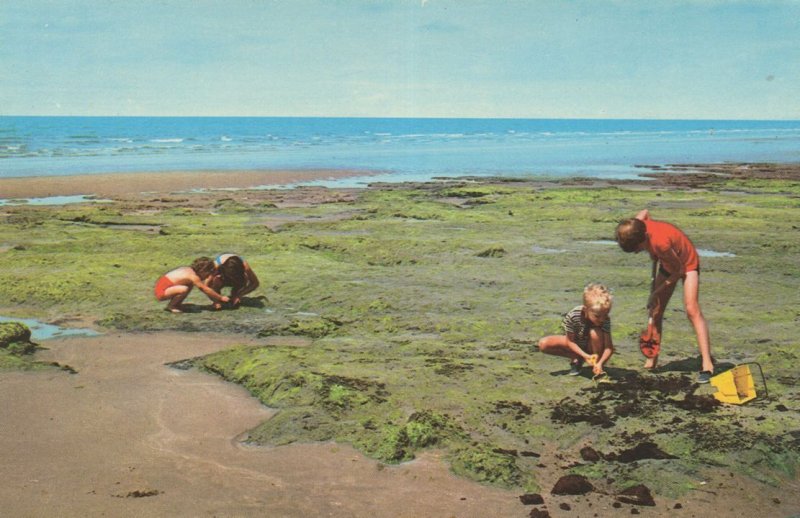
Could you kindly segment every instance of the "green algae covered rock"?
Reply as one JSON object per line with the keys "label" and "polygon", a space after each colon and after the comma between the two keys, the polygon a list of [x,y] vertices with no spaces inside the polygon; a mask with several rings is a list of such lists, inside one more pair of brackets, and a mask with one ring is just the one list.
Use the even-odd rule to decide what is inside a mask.
{"label": "green algae covered rock", "polygon": [[429,447],[438,446],[444,446],[457,440],[462,440],[466,439],[466,433],[462,430],[446,416],[432,411],[424,410],[412,414],[403,426],[387,427],[382,436],[382,440],[373,455],[381,460],[389,462],[399,462],[413,459],[415,451]]}
{"label": "green algae covered rock", "polygon": [[25,325],[19,322],[4,322],[0,323],[0,348],[6,349],[10,353],[19,355],[32,353],[36,348],[35,344],[30,342],[31,330]]}
{"label": "green algae covered rock", "polygon": [[521,483],[523,476],[515,461],[513,456],[501,450],[484,445],[461,448],[453,454],[451,460],[452,468],[455,473],[477,481],[497,485],[503,487],[515,487]]}

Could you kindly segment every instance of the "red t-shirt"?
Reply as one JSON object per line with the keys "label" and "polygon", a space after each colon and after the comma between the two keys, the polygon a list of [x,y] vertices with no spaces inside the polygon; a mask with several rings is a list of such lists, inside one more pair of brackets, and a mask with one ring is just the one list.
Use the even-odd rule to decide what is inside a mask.
{"label": "red t-shirt", "polygon": [[648,237],[647,250],[653,259],[661,259],[663,268],[671,273],[677,273],[670,271],[671,257],[668,250],[673,250],[679,259],[683,269],[683,273],[699,269],[699,259],[696,249],[691,241],[680,229],[669,223],[650,219],[644,220]]}

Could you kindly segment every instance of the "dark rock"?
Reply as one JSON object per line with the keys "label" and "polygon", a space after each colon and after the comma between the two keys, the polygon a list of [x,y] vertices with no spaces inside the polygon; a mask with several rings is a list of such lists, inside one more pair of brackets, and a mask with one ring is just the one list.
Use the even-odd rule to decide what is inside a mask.
{"label": "dark rock", "polygon": [[526,457],[530,457],[539,458],[541,455],[535,452],[529,451],[522,451],[518,453],[521,455],[519,456]]}
{"label": "dark rock", "polygon": [[156,496],[162,493],[158,490],[136,490],[130,492],[125,495],[126,498],[143,498]]}
{"label": "dark rock", "polygon": [[701,395],[687,394],[683,400],[673,402],[674,405],[686,411],[693,411],[703,413],[709,413],[714,411],[722,404],[712,396],[708,395]]}
{"label": "dark rock", "polygon": [[653,442],[646,441],[641,443],[630,449],[614,454],[605,455],[607,460],[625,463],[630,463],[638,460],[647,459],[673,459],[678,458],[664,452]]}
{"label": "dark rock", "polygon": [[630,487],[624,490],[617,495],[617,499],[621,502],[635,505],[650,506],[655,506],[655,502],[648,487],[642,484]]}
{"label": "dark rock", "polygon": [[561,503],[559,506],[560,509],[567,511],[571,510],[571,507],[566,503]]}
{"label": "dark rock", "polygon": [[562,477],[557,481],[550,494],[559,495],[582,495],[590,492],[594,490],[594,487],[584,476],[580,475],[570,474]]}
{"label": "dark rock", "polygon": [[519,499],[523,505],[539,505],[544,503],[543,497],[539,494],[523,494],[525,495],[520,495]]}
{"label": "dark rock", "polygon": [[529,518],[550,518],[550,513],[546,510],[539,510],[538,508],[534,508],[531,512],[529,516],[531,517]]}
{"label": "dark rock", "polygon": [[580,450],[581,457],[584,461],[591,462],[596,462],[601,460],[601,456],[597,451],[590,447],[586,446]]}

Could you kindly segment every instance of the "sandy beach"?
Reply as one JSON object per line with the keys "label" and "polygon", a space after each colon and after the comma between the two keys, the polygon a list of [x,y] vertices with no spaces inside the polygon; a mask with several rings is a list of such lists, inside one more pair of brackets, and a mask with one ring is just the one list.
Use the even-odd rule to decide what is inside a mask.
{"label": "sandy beach", "polygon": [[206,374],[169,368],[167,363],[229,347],[234,337],[168,333],[164,334],[119,334],[93,338],[76,338],[50,341],[40,359],[71,366],[78,374],[64,372],[32,373],[0,373],[0,403],[5,411],[0,431],[1,516],[364,516],[485,516],[488,508],[504,516],[522,516],[523,507],[515,497],[516,493],[478,486],[453,476],[434,452],[408,465],[385,468],[346,446],[330,443],[272,448],[247,447],[236,438],[273,414],[241,388]]}
{"label": "sandy beach", "polygon": [[366,172],[339,170],[270,170],[266,171],[250,170],[245,171],[232,170],[228,171],[179,171],[122,173],[63,176],[49,176],[0,178],[0,198],[34,198],[60,196],[91,195],[102,197],[149,192],[161,193],[201,189],[246,188],[281,185],[318,180],[337,179],[354,176],[367,176]]}
{"label": "sandy beach", "polygon": [[[96,327],[104,334],[44,341],[33,359],[63,368],[29,372],[0,370],[0,516],[796,516],[800,512],[800,485],[793,474],[754,478],[732,461],[727,441],[710,464],[676,465],[663,480],[646,479],[662,473],[658,457],[620,466],[613,475],[594,475],[595,491],[583,495],[551,495],[555,482],[573,470],[591,474],[594,467],[583,458],[582,446],[593,446],[607,457],[646,440],[656,441],[668,452],[687,448],[687,442],[670,443],[668,431],[682,426],[701,437],[735,430],[740,443],[771,439],[735,424],[790,427],[795,410],[794,373],[772,364],[772,388],[778,396],[761,407],[717,410],[728,429],[713,430],[709,416],[676,410],[664,399],[656,415],[643,413],[641,430],[613,402],[611,430],[552,422],[550,405],[595,393],[590,379],[564,377],[559,362],[530,351],[533,341],[572,299],[559,272],[572,267],[557,228],[537,244],[496,233],[529,206],[541,207],[540,221],[569,221],[577,202],[571,197],[593,188],[608,193],[624,188],[623,204],[628,196],[650,196],[664,210],[717,210],[715,202],[706,200],[711,184],[723,175],[795,182],[800,167],[752,168],[737,165],[709,169],[697,177],[694,166],[677,166],[669,177],[626,183],[571,179],[561,183],[455,182],[449,185],[386,185],[362,191],[310,188],[282,192],[205,193],[155,201],[141,192],[246,186],[346,175],[336,172],[228,172],[0,180],[0,190],[17,189],[13,197],[94,194],[121,197],[113,208],[122,216],[97,205],[44,208],[8,207],[2,217],[20,228],[0,239],[0,254],[57,257],[66,264],[85,264],[73,258],[93,253],[89,292],[81,276],[78,289],[87,294],[79,301],[54,290],[62,285],[31,279],[25,301],[9,296],[3,315],[23,312],[67,325]],[[266,366],[286,362],[287,378],[332,371],[342,389],[386,377],[387,391],[403,390],[395,376],[408,384],[407,392],[399,392],[405,414],[444,396],[443,405],[458,416],[477,403],[475,435],[507,442],[524,453],[491,446],[532,471],[544,504],[523,504],[519,497],[528,492],[453,475],[452,458],[443,445],[418,450],[412,462],[381,462],[342,442],[297,441],[285,446],[256,446],[241,441],[276,414],[240,386],[193,367],[187,371],[168,365],[240,346],[240,354],[258,350]],[[174,316],[152,299],[150,280],[167,262],[174,244],[168,240],[188,236],[181,246],[218,246],[219,237],[236,226],[235,236],[266,281],[256,297],[238,311],[208,312],[205,299],[193,293],[187,314]],[[615,325],[636,334],[641,310],[626,288],[641,298],[644,284],[622,267],[613,274],[625,278]],[[684,358],[695,353],[690,334],[681,326],[674,341],[685,344],[666,353],[657,378],[692,373]],[[620,504],[616,478],[644,479],[649,486],[669,490],[655,493],[655,506]],[[472,213],[483,210],[480,225],[497,215],[498,227],[479,227],[477,244],[458,241],[456,252],[446,251],[446,241],[471,224]],[[619,379],[640,379],[640,357],[624,344],[610,372]],[[521,300],[514,286],[536,284],[541,293],[559,293],[541,307],[498,304],[498,300]],[[768,346],[719,325],[713,328],[721,343],[737,340],[748,345],[735,350],[736,359]],[[413,234],[422,225],[441,225],[430,260],[417,246],[428,234]],[[596,252],[604,244],[579,239],[568,245],[599,254],[607,270],[620,260],[613,252]],[[471,269],[464,283],[440,268],[454,257]],[[467,330],[452,331],[461,321],[426,320],[452,303]],[[730,278],[726,262],[712,263],[705,276]],[[517,205],[492,208],[503,196],[517,196],[515,189],[525,190]],[[712,302],[714,322],[742,318],[738,308],[732,318]],[[771,329],[779,356],[791,340]],[[113,247],[144,247],[122,260]],[[762,194],[743,193],[730,206],[739,207]],[[517,279],[531,264],[543,269],[521,283]],[[342,375],[338,369],[367,365],[367,372]],[[489,240],[498,257],[478,258]],[[587,223],[586,240],[605,237]],[[67,252],[58,247],[54,232],[64,232]],[[421,358],[409,371],[397,358]],[[768,192],[769,203],[781,203],[785,196]],[[194,211],[192,218],[169,212],[178,208]],[[361,242],[382,231],[380,244]],[[392,205],[398,196],[409,195],[410,203]],[[527,410],[509,419],[508,408]],[[781,300],[776,286],[769,288],[773,300]],[[723,362],[729,362],[730,348],[720,353]],[[507,318],[494,329],[491,319]],[[687,397],[696,397],[687,379]]]}
{"label": "sandy beach", "polygon": [[[523,491],[495,489],[454,476],[438,451],[425,452],[412,462],[388,467],[344,445],[332,443],[298,444],[274,448],[249,446],[240,442],[245,432],[274,414],[240,387],[195,370],[184,371],[166,365],[197,355],[208,354],[243,342],[243,338],[228,335],[172,333],[145,334],[125,333],[94,337],[51,340],[37,357],[77,372],[0,373],[0,403],[5,411],[0,431],[0,501],[3,505],[1,516],[155,516],[408,517],[525,517],[533,508],[520,502]],[[744,477],[727,477],[708,483],[709,488],[679,500],[678,507],[690,517],[719,510],[722,501],[732,516],[754,516],[765,501],[777,512],[800,504],[785,486],[768,491]],[[630,515],[629,508],[620,509],[612,495],[585,497],[556,496],[541,492],[552,516],[603,516]],[[549,488],[559,479],[564,461],[559,451],[547,451],[542,457],[541,481]],[[660,499],[657,508],[636,507],[642,516],[669,516],[677,503]]]}

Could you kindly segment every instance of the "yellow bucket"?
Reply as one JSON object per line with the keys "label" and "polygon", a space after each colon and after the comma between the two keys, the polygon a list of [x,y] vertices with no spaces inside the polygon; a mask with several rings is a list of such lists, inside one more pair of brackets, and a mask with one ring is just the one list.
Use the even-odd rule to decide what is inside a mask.
{"label": "yellow bucket", "polygon": [[766,382],[761,367],[758,363],[747,363],[735,367],[711,378],[709,382],[719,390],[712,395],[718,400],[724,403],[740,405],[752,400],[757,397],[754,378],[750,365],[758,366],[764,388],[765,398],[767,394]]}

